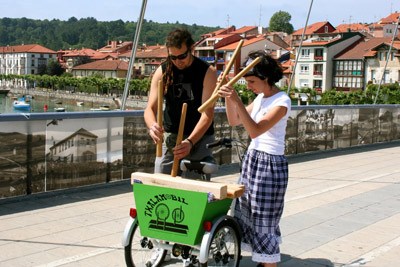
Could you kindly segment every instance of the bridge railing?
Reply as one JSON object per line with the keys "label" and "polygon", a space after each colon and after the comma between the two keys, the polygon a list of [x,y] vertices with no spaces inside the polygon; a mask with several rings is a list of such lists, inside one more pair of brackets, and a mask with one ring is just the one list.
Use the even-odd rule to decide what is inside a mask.
{"label": "bridge railing", "polygon": [[[149,135],[143,119],[143,111],[110,111],[106,112],[37,113],[27,114],[0,114],[0,198],[11,197],[99,183],[104,183],[129,178],[131,173],[135,171],[153,172],[156,147]],[[360,106],[294,106],[289,117],[286,136],[286,155],[297,154],[313,151],[320,151],[381,142],[386,142],[400,139],[400,105],[364,105]],[[227,122],[224,108],[216,108],[214,120],[216,138],[229,137],[241,140],[248,144],[249,138],[243,127],[230,127]],[[215,156],[219,164],[226,164],[238,161],[234,151],[223,151]]]}

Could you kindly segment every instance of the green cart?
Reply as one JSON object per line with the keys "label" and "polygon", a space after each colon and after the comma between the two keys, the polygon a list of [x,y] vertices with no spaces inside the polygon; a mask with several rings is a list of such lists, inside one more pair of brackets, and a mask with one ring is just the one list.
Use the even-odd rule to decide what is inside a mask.
{"label": "green cart", "polygon": [[173,257],[184,259],[184,266],[239,266],[241,233],[238,223],[232,217],[227,215],[233,199],[244,193],[244,188],[238,185],[230,185],[201,181],[196,181],[157,174],[132,173],[132,180],[136,209],[131,209],[131,216],[125,230],[122,244],[125,248],[125,257],[127,266],[160,266],[169,250]]}

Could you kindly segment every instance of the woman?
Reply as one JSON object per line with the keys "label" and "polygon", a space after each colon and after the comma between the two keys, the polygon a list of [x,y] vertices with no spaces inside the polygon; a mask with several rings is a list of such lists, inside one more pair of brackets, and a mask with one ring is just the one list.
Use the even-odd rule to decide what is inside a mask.
{"label": "woman", "polygon": [[236,201],[235,216],[243,231],[242,250],[252,251],[252,261],[259,262],[258,266],[276,266],[280,259],[279,245],[281,241],[279,222],[283,211],[284,199],[288,181],[288,163],[284,155],[284,140],[287,121],[291,108],[291,99],[274,84],[282,78],[283,71],[274,59],[263,51],[249,53],[246,65],[259,56],[261,61],[244,76],[247,82],[247,89],[258,95],[252,104],[245,107],[232,87],[224,85],[219,89],[219,96],[225,98],[227,115],[230,126],[234,126],[242,124],[252,139],[243,161],[240,183],[246,186],[246,192]]}

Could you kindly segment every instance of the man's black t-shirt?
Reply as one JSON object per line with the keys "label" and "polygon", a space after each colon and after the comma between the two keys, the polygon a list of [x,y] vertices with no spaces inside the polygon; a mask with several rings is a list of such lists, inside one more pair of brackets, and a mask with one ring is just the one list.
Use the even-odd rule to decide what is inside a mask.
{"label": "man's black t-shirt", "polygon": [[[173,84],[169,86],[167,92],[163,97],[166,101],[163,124],[165,131],[171,133],[178,133],[182,107],[183,103],[187,103],[187,111],[184,132],[185,135],[190,135],[198,122],[201,115],[197,109],[201,106],[202,102],[203,84],[206,73],[210,65],[197,57],[193,57],[193,62],[187,69],[179,70],[174,64],[172,68],[173,74]],[[213,122],[205,133],[205,135],[211,135],[214,133]],[[166,64],[162,64],[163,73],[165,72]]]}

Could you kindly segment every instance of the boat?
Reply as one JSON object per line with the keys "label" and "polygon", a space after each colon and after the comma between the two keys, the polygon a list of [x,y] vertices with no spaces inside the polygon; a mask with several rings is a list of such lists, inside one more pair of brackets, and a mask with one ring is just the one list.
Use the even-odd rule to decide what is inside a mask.
{"label": "boat", "polygon": [[58,107],[53,109],[55,110],[53,111],[58,112],[65,112],[65,108],[63,107]]}
{"label": "boat", "polygon": [[110,106],[106,105],[101,105],[100,108],[102,111],[109,111],[110,110]]}
{"label": "boat", "polygon": [[13,107],[16,109],[30,109],[31,105],[30,104],[25,102],[26,101],[24,101],[17,100],[13,102]]}
{"label": "boat", "polygon": [[84,104],[84,102],[76,102],[77,106],[83,106]]}
{"label": "boat", "polygon": [[62,104],[62,101],[61,100],[57,100],[56,102],[55,100],[55,104]]}

